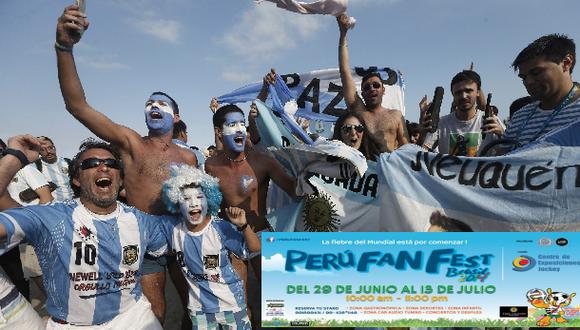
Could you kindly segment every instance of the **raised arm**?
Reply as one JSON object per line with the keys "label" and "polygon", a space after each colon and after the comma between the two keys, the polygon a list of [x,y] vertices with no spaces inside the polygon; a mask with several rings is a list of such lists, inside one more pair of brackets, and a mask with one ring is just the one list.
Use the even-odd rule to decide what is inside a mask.
{"label": "raised arm", "polygon": [[[259,115],[259,112],[254,102],[250,105],[250,111],[248,117],[249,126],[248,128],[250,135],[251,141],[254,145],[258,144],[261,139],[257,127],[256,123],[256,119]],[[276,73],[273,67],[264,77],[262,87],[258,95],[257,94],[257,99],[265,103],[267,98],[269,94],[269,85],[274,85],[276,82]]]}
{"label": "raised arm", "polygon": [[348,16],[345,12],[337,17],[337,21],[340,33],[339,40],[339,57],[339,68],[343,90],[343,95],[349,111],[355,109],[355,105],[361,105],[362,102],[357,94],[356,87],[351,73],[347,40],[348,22]]}
{"label": "raised arm", "polygon": [[[19,170],[30,162],[38,159],[38,151],[41,147],[39,141],[30,135],[22,135],[8,139],[8,149],[6,149],[5,154],[0,160],[0,207],[3,209],[10,207],[16,207],[20,205],[14,201],[9,197],[6,189],[14,176]],[[3,242],[6,238],[7,234],[4,226],[0,224],[0,242]]]}
{"label": "raised arm", "polygon": [[259,252],[261,249],[261,243],[259,239],[251,227],[249,226],[243,209],[236,207],[230,207],[232,206],[226,208],[226,214],[228,218],[238,229],[242,234],[246,242],[247,249],[251,252]]}
{"label": "raised arm", "polygon": [[61,90],[67,110],[78,120],[91,131],[100,138],[106,141],[114,143],[118,145],[123,149],[128,150],[130,139],[134,137],[139,138],[138,134],[130,129],[115,123],[107,117],[94,109],[87,103],[82,85],[78,75],[73,53],[73,46],[81,40],[81,34],[79,31],[88,29],[89,24],[84,13],[79,11],[77,6],[72,5],[65,8],[64,12],[58,20],[57,25],[55,50],[57,55],[58,75]]}
{"label": "raised arm", "polygon": [[274,68],[271,68],[270,72],[269,72],[265,75],[263,79],[263,83],[260,91],[256,98],[262,101],[262,102],[266,102],[269,92],[269,87],[270,83],[272,85],[276,83],[276,73]]}
{"label": "raised arm", "polygon": [[39,141],[31,135],[22,135],[8,139],[8,147],[5,151],[6,155],[0,159],[0,195],[3,195],[7,187],[17,172],[31,161],[38,159],[39,151],[41,147]]}

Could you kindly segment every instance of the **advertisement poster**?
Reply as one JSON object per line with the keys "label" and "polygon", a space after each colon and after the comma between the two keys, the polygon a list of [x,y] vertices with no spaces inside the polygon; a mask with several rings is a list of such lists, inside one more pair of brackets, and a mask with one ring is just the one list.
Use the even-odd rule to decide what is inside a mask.
{"label": "advertisement poster", "polygon": [[262,236],[262,327],[388,327],[392,326],[429,327],[580,327],[580,280],[580,233],[533,232],[488,233],[344,233],[273,232]]}

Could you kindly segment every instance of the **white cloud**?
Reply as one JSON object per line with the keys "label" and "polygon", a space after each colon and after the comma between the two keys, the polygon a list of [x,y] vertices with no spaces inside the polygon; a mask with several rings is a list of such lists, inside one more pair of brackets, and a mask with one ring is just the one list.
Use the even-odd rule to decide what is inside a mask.
{"label": "white cloud", "polygon": [[127,19],[127,23],[134,28],[141,32],[159,39],[165,41],[176,44],[180,42],[180,33],[182,26],[180,22],[173,20],[168,20],[157,18],[153,19],[151,15],[147,15],[139,18],[131,18]]}
{"label": "white cloud", "polygon": [[269,259],[268,259],[264,256],[262,256],[262,271],[284,271],[285,263],[285,259],[283,255],[281,254],[275,254]]}
{"label": "white cloud", "polygon": [[297,47],[301,40],[305,40],[315,36],[322,26],[321,21],[323,17],[319,15],[302,15],[282,10],[269,3],[265,3],[254,6],[250,10],[243,13],[240,22],[232,27],[220,40],[226,47],[230,49],[236,54],[244,57],[251,62],[254,60],[262,62],[266,59],[271,58],[289,49]]}
{"label": "white cloud", "polygon": [[124,69],[128,68],[128,65],[114,60],[113,56],[109,55],[105,55],[87,56],[81,55],[75,57],[78,62],[93,68],[98,69],[115,70]]}
{"label": "white cloud", "polygon": [[232,70],[228,70],[224,72],[222,72],[222,77],[227,81],[228,81],[236,83],[246,83],[251,80],[252,76],[251,74],[244,72],[237,72]]}
{"label": "white cloud", "polygon": [[[269,272],[285,272],[285,265],[286,261],[283,255],[278,253],[273,255],[270,259],[265,258],[267,257],[262,256],[262,271]],[[297,266],[295,267],[296,275],[317,276],[323,276],[327,277],[336,275],[331,271],[311,271]]]}

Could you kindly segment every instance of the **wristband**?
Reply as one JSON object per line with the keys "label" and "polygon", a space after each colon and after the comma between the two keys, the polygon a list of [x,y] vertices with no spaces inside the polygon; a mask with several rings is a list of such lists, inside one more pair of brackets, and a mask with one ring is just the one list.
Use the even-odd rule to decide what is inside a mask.
{"label": "wristband", "polygon": [[8,148],[4,150],[3,149],[2,156],[10,155],[14,156],[18,158],[22,165],[22,167],[24,167],[29,164],[28,158],[25,155],[22,151],[15,149]]}
{"label": "wristband", "polygon": [[68,47],[60,44],[56,41],[55,42],[55,46],[54,44],[55,49],[67,52],[72,52],[73,48],[72,47]]}
{"label": "wristband", "polygon": [[240,227],[237,227],[237,229],[239,232],[243,232],[248,226],[248,225],[247,221],[245,224]]}

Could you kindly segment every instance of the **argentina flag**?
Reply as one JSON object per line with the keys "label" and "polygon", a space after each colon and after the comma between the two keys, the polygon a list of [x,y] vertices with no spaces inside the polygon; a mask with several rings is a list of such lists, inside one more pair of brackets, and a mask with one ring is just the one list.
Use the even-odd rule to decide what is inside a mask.
{"label": "argentina flag", "polygon": [[580,121],[547,135],[534,144],[504,156],[494,157],[461,157],[427,152],[415,145],[406,145],[392,153],[380,155],[378,168],[381,202],[380,212],[381,228],[385,231],[427,231],[431,214],[436,210],[442,210],[448,216],[466,224],[475,231],[580,231],[580,164],[579,131]]}

